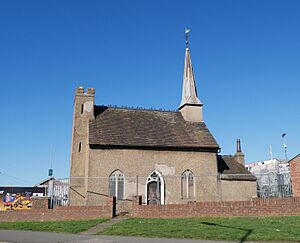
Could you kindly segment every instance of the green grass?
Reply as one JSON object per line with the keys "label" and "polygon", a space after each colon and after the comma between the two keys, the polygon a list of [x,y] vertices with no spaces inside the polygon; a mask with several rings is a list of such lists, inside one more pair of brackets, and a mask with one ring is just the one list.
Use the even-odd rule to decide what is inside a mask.
{"label": "green grass", "polygon": [[248,241],[283,241],[300,242],[300,217],[269,217],[267,218],[235,217],[229,218],[196,218],[174,219],[146,219],[132,218],[114,225],[110,228],[104,230],[100,234],[113,235],[133,236],[152,237],[181,238],[217,240],[237,240],[241,242]]}
{"label": "green grass", "polygon": [[41,231],[56,232],[77,233],[88,230],[90,228],[96,225],[104,222],[108,220],[109,219],[96,219],[92,220],[78,220],[62,221],[28,222],[0,222],[0,229],[21,230]]}

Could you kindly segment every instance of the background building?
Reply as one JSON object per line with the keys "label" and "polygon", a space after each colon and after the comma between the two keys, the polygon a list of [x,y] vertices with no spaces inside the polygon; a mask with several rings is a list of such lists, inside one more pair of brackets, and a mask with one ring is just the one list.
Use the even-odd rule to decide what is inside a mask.
{"label": "background building", "polygon": [[260,161],[252,163],[246,165],[247,170],[253,174],[257,179],[257,189],[259,197],[288,197],[292,196],[292,188],[290,170],[289,164],[286,160],[272,159],[270,160]]}

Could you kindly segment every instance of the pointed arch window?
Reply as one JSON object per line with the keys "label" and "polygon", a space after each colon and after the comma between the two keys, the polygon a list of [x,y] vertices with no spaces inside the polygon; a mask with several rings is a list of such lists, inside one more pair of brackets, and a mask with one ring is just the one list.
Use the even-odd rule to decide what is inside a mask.
{"label": "pointed arch window", "polygon": [[195,196],[194,182],[194,178],[193,173],[189,170],[187,170],[183,172],[181,178],[181,188],[182,198],[185,199],[193,199]]}
{"label": "pointed arch window", "polygon": [[109,177],[109,194],[110,196],[114,196],[118,199],[124,199],[124,179],[125,179],[124,175],[121,171],[117,170],[115,170]]}

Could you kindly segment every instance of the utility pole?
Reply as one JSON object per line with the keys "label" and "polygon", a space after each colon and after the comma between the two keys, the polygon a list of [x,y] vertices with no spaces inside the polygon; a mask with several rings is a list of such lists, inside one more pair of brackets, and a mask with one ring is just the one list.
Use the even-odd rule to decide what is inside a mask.
{"label": "utility pole", "polygon": [[53,176],[53,146],[51,143],[50,148],[50,167],[48,172],[48,176],[51,177]]}

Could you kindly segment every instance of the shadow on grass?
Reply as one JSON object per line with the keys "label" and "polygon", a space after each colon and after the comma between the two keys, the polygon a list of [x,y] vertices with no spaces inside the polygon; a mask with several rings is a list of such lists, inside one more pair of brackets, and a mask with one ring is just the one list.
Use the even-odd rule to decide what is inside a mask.
{"label": "shadow on grass", "polygon": [[239,243],[242,243],[246,241],[247,237],[251,234],[253,230],[252,229],[248,229],[236,227],[233,227],[219,224],[207,222],[201,222],[201,224],[203,224],[211,226],[216,226],[226,228],[237,229],[243,231],[245,231],[245,235],[240,239]]}

